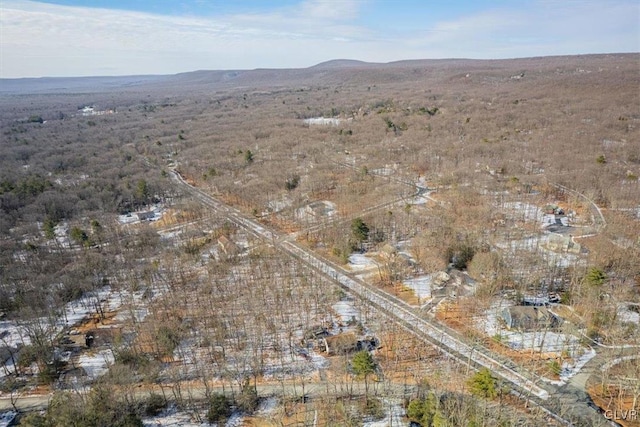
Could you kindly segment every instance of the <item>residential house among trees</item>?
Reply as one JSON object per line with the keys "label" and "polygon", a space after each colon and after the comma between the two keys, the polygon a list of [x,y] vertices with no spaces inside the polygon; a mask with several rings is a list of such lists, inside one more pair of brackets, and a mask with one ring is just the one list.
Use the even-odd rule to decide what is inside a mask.
{"label": "residential house among trees", "polygon": [[557,329],[562,323],[562,319],[544,307],[532,306],[513,306],[502,309],[501,317],[508,329],[524,331],[552,329]]}

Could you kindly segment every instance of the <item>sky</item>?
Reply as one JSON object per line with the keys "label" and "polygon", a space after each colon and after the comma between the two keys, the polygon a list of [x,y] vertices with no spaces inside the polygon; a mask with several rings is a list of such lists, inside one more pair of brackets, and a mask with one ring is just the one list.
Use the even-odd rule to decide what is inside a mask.
{"label": "sky", "polygon": [[373,62],[386,62],[408,59],[466,58],[491,59],[598,53],[640,52],[640,3],[636,0],[83,0],[0,0],[0,78],[169,74],[207,69],[304,68],[332,59],[352,59]]}

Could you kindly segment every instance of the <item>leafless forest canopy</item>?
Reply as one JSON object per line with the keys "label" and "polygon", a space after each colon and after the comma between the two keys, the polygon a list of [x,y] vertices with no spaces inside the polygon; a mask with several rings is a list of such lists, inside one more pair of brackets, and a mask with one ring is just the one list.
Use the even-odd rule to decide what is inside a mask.
{"label": "leafless forest canopy", "polygon": [[[113,352],[113,362],[92,393],[116,386],[124,397],[132,384],[164,384],[178,403],[198,414],[181,388],[204,387],[208,399],[219,384],[238,389],[234,406],[250,413],[256,406],[247,384],[298,381],[300,387],[322,380],[345,385],[354,374],[350,355],[326,357],[320,368],[314,354],[300,356],[300,340],[319,327],[331,336],[375,337],[378,382],[422,384],[418,398],[437,399],[449,425],[461,425],[459,420],[502,420],[536,426],[543,414],[523,410],[516,400],[508,410],[482,407],[463,367],[439,361],[441,356],[329,281],[205,205],[172,178],[173,169],[190,184],[331,261],[356,271],[352,254],[373,260],[370,274],[360,276],[418,308],[425,301],[404,283],[413,277],[441,272],[472,284],[473,292],[449,294],[432,314],[469,339],[482,342],[539,374],[554,377],[553,359],[538,356],[525,360],[471,326],[502,298],[554,293],[578,320],[563,332],[613,345],[640,341],[638,323],[621,321],[621,306],[638,307],[640,272],[640,57],[637,53],[489,61],[461,60],[406,61],[386,64],[335,61],[300,70],[202,71],[177,75],[111,78],[0,80],[0,322],[19,326],[20,339],[1,332],[2,393],[13,395],[35,384],[60,388],[74,358],[88,350],[69,345],[69,329],[95,330],[97,346]],[[348,404],[332,405],[329,393],[320,399],[285,402],[271,425],[287,425],[315,413],[340,425],[358,425]],[[110,329],[60,322],[70,304],[83,300],[97,323],[114,325]],[[551,209],[560,231],[542,234],[538,214]],[[382,410],[367,400],[357,406],[358,420],[375,418]],[[352,321],[341,320],[336,306],[347,299],[359,314]],[[133,221],[139,212],[162,212],[159,221]],[[625,395],[632,396],[629,408],[639,409],[637,386]],[[637,363],[619,369],[638,379]],[[407,416],[417,422],[423,414],[408,407]],[[62,416],[49,410],[49,420]],[[116,293],[118,310],[110,306]],[[72,354],[61,359],[61,348]]]}

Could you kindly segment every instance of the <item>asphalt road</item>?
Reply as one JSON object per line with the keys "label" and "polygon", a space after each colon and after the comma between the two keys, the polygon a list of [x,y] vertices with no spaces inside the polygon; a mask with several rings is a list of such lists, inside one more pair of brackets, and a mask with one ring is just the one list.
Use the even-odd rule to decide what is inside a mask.
{"label": "asphalt road", "polygon": [[[271,244],[275,245],[311,268],[377,308],[391,320],[396,322],[411,333],[462,363],[467,363],[475,368],[486,367],[503,381],[510,384],[515,391],[533,404],[541,407],[560,422],[567,425],[584,426],[601,426],[610,425],[605,418],[590,406],[582,381],[568,384],[560,387],[541,383],[538,378],[515,364],[492,353],[481,345],[466,343],[456,332],[434,320],[426,317],[416,310],[397,298],[351,275],[341,267],[319,256],[315,253],[297,244],[289,237],[268,229],[231,206],[226,205],[200,190],[190,185],[176,172],[171,171],[172,178],[204,205],[221,213],[238,226]],[[17,408],[23,410],[41,409],[46,407],[50,396],[27,396],[18,398],[14,403]],[[302,393],[299,383],[297,391],[294,384],[279,384],[277,385],[261,385],[258,392],[262,395],[296,393]],[[331,392],[326,383],[309,384],[305,392],[309,396]],[[0,411],[13,408],[10,397],[1,396],[0,401]],[[194,397],[204,397],[205,392],[204,388],[189,388],[188,392]],[[135,393],[149,393],[141,390]],[[387,394],[393,390],[386,390]]]}
{"label": "asphalt road", "polygon": [[487,367],[498,377],[513,387],[517,392],[531,403],[544,409],[558,421],[567,425],[582,426],[601,426],[610,425],[606,419],[591,405],[586,392],[570,384],[561,387],[549,384],[542,384],[539,378],[511,362],[491,353],[488,349],[476,344],[472,345],[466,343],[455,332],[434,320],[426,318],[402,301],[356,278],[350,276],[347,271],[307,249],[297,244],[289,238],[269,229],[232,207],[221,202],[197,188],[189,185],[177,172],[171,171],[172,178],[204,205],[217,211],[241,228],[271,244],[275,245],[352,293],[370,303],[410,332],[461,362],[478,367]]}
{"label": "asphalt road", "polygon": [[[356,381],[344,383],[314,382],[287,381],[275,383],[258,384],[256,388],[260,397],[276,396],[282,398],[299,398],[303,396],[307,398],[330,396],[364,396],[367,387],[363,381]],[[14,403],[9,396],[0,396],[0,412],[17,408],[20,411],[30,411],[46,409],[51,398],[50,394],[42,395],[17,397]],[[390,397],[402,398],[411,395],[414,391],[415,386],[392,383],[383,383],[370,380],[368,386],[369,394]],[[207,393],[223,393],[230,395],[239,392],[238,388],[233,389],[229,386],[212,386],[207,389],[203,386],[197,386],[184,384],[180,387],[183,398],[189,397],[194,400],[203,400],[207,398]],[[175,398],[171,387],[167,385],[163,390],[159,387],[149,388],[138,387],[133,392],[135,399],[143,399],[149,397],[150,393],[165,394],[169,400]]]}

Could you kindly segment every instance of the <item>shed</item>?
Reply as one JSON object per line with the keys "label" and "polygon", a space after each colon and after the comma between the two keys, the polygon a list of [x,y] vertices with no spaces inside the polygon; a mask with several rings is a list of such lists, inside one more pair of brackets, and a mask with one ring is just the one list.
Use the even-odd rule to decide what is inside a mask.
{"label": "shed", "polygon": [[155,212],[151,211],[147,211],[143,212],[140,212],[136,213],[136,215],[140,221],[146,221],[144,220],[150,221],[154,219],[155,217]]}
{"label": "shed", "polygon": [[344,333],[339,335],[329,336],[322,339],[325,348],[325,352],[329,354],[342,354],[347,353],[358,350],[358,340],[354,333]]}

